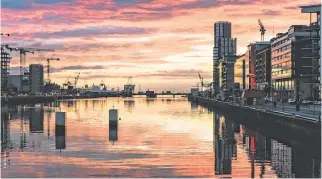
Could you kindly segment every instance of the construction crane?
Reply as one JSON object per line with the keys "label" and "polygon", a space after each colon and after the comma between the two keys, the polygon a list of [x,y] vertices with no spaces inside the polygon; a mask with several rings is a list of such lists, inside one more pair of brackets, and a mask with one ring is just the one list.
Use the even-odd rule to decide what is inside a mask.
{"label": "construction crane", "polygon": [[128,85],[131,85],[132,83],[132,77],[131,75],[128,79]]}
{"label": "construction crane", "polygon": [[74,83],[74,87],[75,89],[79,78],[80,72],[79,72],[77,76],[76,75]]}
{"label": "construction crane", "polygon": [[203,91],[203,87],[204,85],[203,81],[203,77],[201,76],[199,72],[198,71],[199,80],[200,78],[201,91]]}
{"label": "construction crane", "polygon": [[47,60],[47,80],[49,81],[47,81],[49,85],[51,83],[50,76],[50,61],[54,61],[53,60],[57,61],[61,60],[58,58],[49,58],[45,59]]}
{"label": "construction crane", "polygon": [[132,77],[131,75],[128,79],[127,85],[126,83],[124,86],[124,95],[126,96],[130,96],[128,97],[132,96],[132,94],[134,91],[135,86],[136,85],[132,84]]}
{"label": "construction crane", "polygon": [[102,80],[100,84],[100,86],[102,90],[106,90],[106,86],[103,80]]}
{"label": "construction crane", "polygon": [[266,30],[265,30],[264,26],[261,21],[262,20],[258,19],[258,23],[260,27],[261,38],[261,42],[265,41],[264,40],[264,35]]}
{"label": "construction crane", "polygon": [[[52,49],[47,49],[31,48],[14,47],[10,47],[7,43],[5,46],[4,44],[4,47],[11,51],[18,51],[20,54],[20,76],[21,84],[22,84],[23,78],[23,66],[25,65],[26,59],[26,53],[30,53],[34,54],[34,52],[47,51],[55,51]],[[23,85],[21,85],[20,85],[20,90],[22,93],[23,89]]]}
{"label": "construction crane", "polygon": [[[203,91],[203,87],[210,88],[212,87],[213,82],[209,83],[210,82],[205,82],[203,77],[201,76],[199,72],[198,71],[199,80],[200,78],[201,91]],[[199,87],[199,84],[198,85]]]}

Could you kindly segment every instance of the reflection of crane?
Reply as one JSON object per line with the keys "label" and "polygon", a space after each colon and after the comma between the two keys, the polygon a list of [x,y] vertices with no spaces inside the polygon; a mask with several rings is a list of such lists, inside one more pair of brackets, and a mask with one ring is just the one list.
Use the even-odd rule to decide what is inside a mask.
{"label": "reflection of crane", "polygon": [[59,61],[61,59],[57,58],[49,58],[45,59],[47,60],[47,76],[48,84],[50,84],[50,61],[53,60]]}
{"label": "reflection of crane", "polygon": [[[34,54],[34,52],[39,51],[37,52],[44,51],[55,51],[51,49],[44,49],[34,48],[30,48],[14,47],[14,48],[9,46],[9,45],[5,44],[7,45],[3,45],[6,46],[4,47],[11,51],[18,51],[20,54],[20,75],[21,85],[23,80],[23,66],[25,65],[26,59],[26,53],[30,53]],[[22,85],[20,87],[21,93],[23,90],[23,85]]]}
{"label": "reflection of crane", "polygon": [[75,78],[74,87],[75,89],[79,78],[80,73],[80,71],[76,77]]}
{"label": "reflection of crane", "polygon": [[261,21],[262,20],[258,19],[258,23],[260,27],[261,37],[261,39],[262,43],[264,40],[264,35],[266,30],[265,30],[264,26]]}

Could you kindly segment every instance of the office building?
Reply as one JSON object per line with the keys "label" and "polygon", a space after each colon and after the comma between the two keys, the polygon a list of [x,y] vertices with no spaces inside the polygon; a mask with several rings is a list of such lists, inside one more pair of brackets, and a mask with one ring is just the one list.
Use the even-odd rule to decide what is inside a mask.
{"label": "office building", "polygon": [[[312,54],[308,56],[303,57],[303,58],[312,60],[313,68],[312,67],[311,81],[312,79],[310,86],[312,93],[313,100],[316,99],[321,99],[321,67],[321,45],[320,47],[321,41],[321,33],[320,29],[321,23],[321,4],[316,5],[306,6],[301,6],[301,12],[304,13],[309,13],[310,15],[310,20],[308,28],[304,28],[305,31],[310,33],[310,37],[306,39],[312,43],[305,48],[309,48],[312,52]],[[312,15],[313,13],[313,17],[312,19]]]}
{"label": "office building", "polygon": [[271,39],[271,57],[272,69],[271,71],[272,85],[277,93],[277,98],[291,98],[302,99],[309,98],[313,93],[310,87],[313,82],[312,75],[320,73],[316,69],[317,64],[313,63],[312,58],[312,48],[309,47],[313,46],[309,37],[312,36],[311,32],[307,32],[308,26],[302,25],[292,25],[286,33],[278,33],[276,38]]}
{"label": "office building", "polygon": [[21,75],[8,75],[8,86],[9,91],[14,92],[19,92],[21,89],[21,81],[23,85],[22,88],[22,92],[24,93],[28,93],[30,92],[29,81],[29,73],[24,73],[24,75],[22,81],[21,80]]}
{"label": "office building", "polygon": [[236,61],[234,65],[234,81],[235,83],[239,83],[240,89],[240,91],[243,91],[244,89],[248,89],[249,85],[249,80],[247,76],[249,72],[249,68],[248,70],[249,65],[248,60],[246,62],[245,54],[244,54],[240,56],[236,59]]}
{"label": "office building", "polygon": [[223,58],[219,60],[219,67],[218,65],[219,73],[219,87],[220,93],[224,94],[225,97],[229,97],[227,96],[232,95],[233,90],[234,78],[234,64],[237,58],[237,56],[224,56]]}
{"label": "office building", "polygon": [[214,24],[214,44],[215,42],[213,49],[213,87],[215,94],[219,94],[219,84],[220,82],[218,64],[219,66],[219,60],[225,56],[234,56],[236,53],[236,38],[231,38],[231,23],[229,22],[221,21]]}
{"label": "office building", "polygon": [[33,94],[39,93],[43,93],[44,87],[44,78],[43,65],[39,64],[31,64],[29,67],[29,81],[30,93]]}
{"label": "office building", "polygon": [[264,88],[266,87],[270,87],[271,85],[271,48],[269,44],[268,46],[267,46],[260,50],[256,51],[255,73],[255,89],[262,90],[266,89]]}
{"label": "office building", "polygon": [[5,51],[3,47],[1,47],[1,92],[8,92],[8,76],[10,72],[10,60],[11,58],[9,53]]}
{"label": "office building", "polygon": [[245,58],[247,63],[245,64],[247,69],[249,69],[249,71],[247,72],[246,79],[248,76],[249,84],[248,89],[254,89],[255,87],[255,73],[256,55],[257,51],[261,50],[261,49],[266,47],[270,45],[270,42],[253,42],[248,45],[247,50],[245,54]]}

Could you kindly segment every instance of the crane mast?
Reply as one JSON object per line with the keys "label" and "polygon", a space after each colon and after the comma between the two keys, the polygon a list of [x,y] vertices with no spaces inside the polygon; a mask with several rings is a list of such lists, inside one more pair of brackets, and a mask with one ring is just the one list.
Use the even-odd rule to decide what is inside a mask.
{"label": "crane mast", "polygon": [[74,87],[76,90],[76,86],[79,78],[80,73],[80,71],[76,77],[75,78]]}
{"label": "crane mast", "polygon": [[265,41],[264,40],[264,37],[266,29],[265,29],[263,24],[260,19],[258,19],[258,23],[260,27],[261,38],[261,42]]}
{"label": "crane mast", "polygon": [[50,77],[50,61],[54,60],[58,61],[61,59],[57,58],[49,58],[45,59],[47,60],[47,76],[48,84],[52,83],[51,82]]}

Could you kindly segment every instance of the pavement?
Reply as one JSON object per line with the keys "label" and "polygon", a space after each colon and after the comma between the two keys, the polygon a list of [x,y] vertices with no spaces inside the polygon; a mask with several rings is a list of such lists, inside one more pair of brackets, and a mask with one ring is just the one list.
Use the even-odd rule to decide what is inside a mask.
{"label": "pavement", "polygon": [[280,112],[297,115],[297,116],[309,118],[310,120],[319,121],[321,113],[321,106],[319,105],[305,105],[307,106],[301,105],[300,107],[300,111],[296,111],[296,105],[292,105],[287,103],[284,103],[284,108],[282,103],[277,103],[276,107],[275,109],[272,103],[267,103],[262,105],[250,106],[252,107],[261,109],[265,109],[273,111]]}

